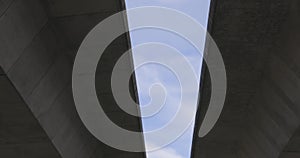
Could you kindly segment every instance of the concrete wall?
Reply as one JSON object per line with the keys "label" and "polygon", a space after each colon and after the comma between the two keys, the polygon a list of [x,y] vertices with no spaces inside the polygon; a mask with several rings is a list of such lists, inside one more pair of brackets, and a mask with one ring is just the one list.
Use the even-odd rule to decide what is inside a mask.
{"label": "concrete wall", "polygon": [[[214,158],[218,157],[229,158],[277,158],[285,148],[299,126],[300,107],[299,100],[300,85],[299,74],[299,49],[296,41],[299,30],[299,25],[292,24],[290,21],[299,21],[299,14],[291,13],[293,6],[299,6],[298,1],[287,0],[269,0],[265,1],[255,0],[245,0],[241,1],[231,0],[224,1],[218,0],[214,0],[212,5],[209,30],[219,47],[222,54],[227,72],[228,85],[227,96],[222,114],[216,125],[210,133],[204,138],[200,138],[194,137],[193,157],[206,158]],[[210,97],[210,84],[209,71],[207,70],[203,77],[200,105],[197,120],[195,133],[197,132],[205,114]],[[299,13],[299,8],[294,11]],[[208,56],[209,54],[209,44],[208,46]]]}
{"label": "concrete wall", "polygon": [[[42,1],[36,0],[1,0],[0,5],[0,63],[9,78],[29,107],[62,157],[67,158],[122,157],[145,157],[144,153],[136,153],[124,152],[114,149],[103,144],[92,136],[83,125],[76,111],[72,96],[71,81],[71,75],[74,58],[79,45],[89,30],[106,17],[117,11],[122,9],[121,2],[116,0],[99,1],[67,0]],[[119,110],[110,117],[115,117],[116,121],[123,120],[120,124],[132,129],[141,130],[141,127],[139,118],[133,118],[123,114],[123,111]],[[113,53],[121,55],[124,48],[128,49],[128,39],[124,37],[115,44],[112,45],[113,49],[107,50],[107,54],[113,55],[109,60],[115,60]],[[95,84],[107,84],[108,80],[98,79]],[[104,105],[109,106],[114,103],[108,101]],[[131,68],[130,59],[127,68]],[[141,145],[143,145],[143,141],[141,137]],[[97,74],[101,76],[106,75]]]}
{"label": "concrete wall", "polygon": [[291,137],[289,142],[281,153],[279,158],[296,158],[300,157],[300,130],[298,127],[298,129],[294,134],[292,138]]}
{"label": "concrete wall", "polygon": [[0,118],[0,157],[7,158],[16,158],[23,157],[38,158],[42,157],[49,158],[59,158],[61,157],[40,125],[26,104],[22,99],[17,91],[13,86],[6,75],[0,67]]}
{"label": "concrete wall", "polygon": [[265,70],[261,84],[256,94],[251,101],[248,114],[248,123],[244,126],[245,130],[241,145],[241,157],[254,158],[260,157],[265,158],[275,158],[279,157],[284,158],[295,158],[299,157],[300,143],[298,136],[298,131],[300,123],[300,100],[299,96],[300,92],[300,66],[298,62],[300,58],[299,53],[299,46],[298,41],[300,36],[299,23],[300,6],[298,1],[289,1],[289,11],[283,24],[278,39],[279,39],[277,44],[270,55],[265,67]]}

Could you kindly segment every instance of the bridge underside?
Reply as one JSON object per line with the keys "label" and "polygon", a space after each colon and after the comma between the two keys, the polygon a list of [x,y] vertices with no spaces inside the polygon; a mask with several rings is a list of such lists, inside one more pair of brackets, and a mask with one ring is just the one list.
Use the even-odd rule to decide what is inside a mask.
{"label": "bridge underside", "polygon": [[[199,138],[194,135],[193,152],[193,157],[198,158],[215,158],[219,157],[226,158],[300,158],[299,120],[300,116],[300,86],[299,41],[300,3],[296,0],[268,0],[264,1],[256,0],[244,0],[242,1],[230,0],[223,1],[219,0],[213,0],[209,24],[209,30],[212,36],[218,45],[223,56],[227,72],[228,86],[227,96],[223,112],[218,122],[212,131],[204,138]],[[210,84],[209,71],[205,69],[206,70],[203,77],[200,104],[195,133],[197,131],[205,114],[209,100],[210,94]]]}
{"label": "bridge underside", "polygon": [[[78,48],[85,35],[100,21],[124,8],[124,1],[112,0],[0,0],[0,64],[2,68],[0,74],[0,157],[40,157],[44,153],[50,157],[77,158],[119,157],[126,158],[145,157],[145,153],[134,153],[120,151],[107,146],[96,139],[89,133],[80,120],[73,101],[71,85],[71,75],[73,63]],[[227,72],[228,86],[227,97],[222,115],[213,130],[204,138],[198,138],[195,134],[193,144],[192,157],[201,158],[300,158],[300,62],[300,49],[298,45],[300,29],[300,2],[296,0],[212,0],[209,24],[209,30],[218,45],[223,56]],[[110,76],[114,62],[130,47],[128,36],[124,35],[117,39],[106,49],[96,74],[96,88],[104,109],[113,122],[124,128],[136,131],[142,131],[140,119],[127,114],[117,107],[110,90]],[[202,79],[201,96],[195,131],[196,134],[205,114],[210,95],[210,84],[209,71],[205,69]],[[136,99],[134,81],[130,81],[130,89]],[[128,66],[124,71],[132,69],[132,59],[128,59]],[[126,27],[125,21],[120,21],[120,25]]]}
{"label": "bridge underside", "polygon": [[[43,153],[51,157],[51,153],[57,157],[70,158],[129,157],[145,157],[145,153],[140,153],[124,152],[110,147],[102,143],[89,133],[81,121],[78,115],[73,101],[71,85],[71,77],[73,62],[79,46],[86,35],[94,26],[107,17],[115,13],[124,9],[123,1],[115,0],[11,0],[0,0],[0,64],[3,69],[0,74],[6,74],[7,78],[6,84],[9,80],[23,100],[22,106],[24,115],[28,115],[34,118],[31,122],[37,126],[30,128],[32,124],[20,123],[20,128],[26,128],[23,134],[38,133],[37,139],[43,139],[45,146],[50,146],[47,152]],[[98,97],[102,102],[103,107],[110,119],[118,125],[124,128],[137,131],[141,131],[141,126],[140,119],[127,114],[117,107],[113,99],[110,88],[110,76],[113,64],[129,47],[129,41],[127,35],[123,35],[117,39],[106,49],[96,74],[96,85]],[[39,157],[45,157],[37,154],[44,151],[43,144],[39,147],[34,148],[28,145],[28,153],[24,154],[18,145],[19,142],[13,142],[7,143],[6,140],[2,141],[7,135],[2,135],[3,131],[7,133],[9,129],[4,122],[0,122],[0,157],[28,157],[32,158]],[[0,103],[1,118],[6,118],[6,116],[14,113]],[[128,59],[127,66],[123,71],[130,71],[132,67],[131,59]],[[135,98],[135,91],[133,81],[131,81],[130,88]],[[126,27],[124,20],[121,18],[119,25]],[[17,137],[18,133],[11,132],[11,137]],[[11,150],[10,153],[2,152],[3,149]],[[143,146],[143,137],[139,143]],[[5,93],[1,86],[1,94]],[[25,110],[27,105],[30,110]]]}

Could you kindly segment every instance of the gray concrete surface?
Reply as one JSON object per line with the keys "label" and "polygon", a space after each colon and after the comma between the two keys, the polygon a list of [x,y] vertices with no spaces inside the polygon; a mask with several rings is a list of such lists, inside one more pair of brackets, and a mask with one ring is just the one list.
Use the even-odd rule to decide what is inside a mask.
{"label": "gray concrete surface", "polygon": [[[60,155],[64,158],[88,158],[111,157],[145,157],[145,153],[133,153],[120,151],[107,146],[96,139],[89,133],[82,123],[76,111],[72,96],[71,81],[71,75],[74,57],[81,42],[90,29],[91,29],[103,19],[116,12],[125,9],[121,1],[115,0],[98,1],[96,0],[33,0],[17,0],[11,1],[5,0],[0,2],[0,64],[10,80],[26,103],[47,134],[50,140]],[[103,68],[95,75],[99,76],[96,80],[99,98],[104,101],[104,109],[115,109],[108,114],[110,118],[120,126],[129,129],[137,131],[141,131],[141,123],[139,118],[128,115],[117,107],[107,86],[110,81],[109,76],[113,63],[123,52],[129,48],[129,43],[128,39],[125,35],[117,40],[105,51],[106,57],[103,58]],[[128,69],[131,68],[131,60],[128,58]],[[134,91],[133,80],[130,84],[133,93]],[[141,145],[143,146],[143,139],[141,138]],[[122,20],[121,24],[125,26]]]}
{"label": "gray concrete surface", "polygon": [[[25,157],[46,157],[40,155],[45,152],[48,157],[79,158],[120,157],[145,157],[145,153],[132,153],[120,151],[107,146],[94,138],[83,125],[76,112],[72,96],[71,81],[71,74],[74,57],[81,42],[90,29],[106,17],[123,9],[123,2],[116,0],[25,0],[0,0],[0,64],[2,68],[0,74],[1,93],[0,98],[1,125],[0,132],[0,157],[20,157],[18,153]],[[300,6],[298,0],[225,0],[213,0],[209,23],[209,30],[221,50],[227,71],[228,83],[228,94],[223,112],[216,126],[207,137],[199,139],[195,134],[193,143],[192,158],[299,158],[299,152],[300,86],[299,43],[299,20]],[[142,130],[140,119],[127,114],[117,107],[111,93],[109,77],[114,63],[123,52],[129,48],[128,36],[124,35],[113,42],[107,49],[96,72],[96,87],[98,96],[111,120],[120,126],[131,130],[138,131]],[[209,74],[206,70],[203,76],[200,104],[195,131],[197,132],[206,110],[210,89]],[[132,96],[136,98],[136,91],[133,80],[130,84]],[[128,67],[123,71],[129,71],[132,59],[128,59]],[[9,80],[17,89],[13,90]],[[143,141],[141,137],[141,146]]]}
{"label": "gray concrete surface", "polygon": [[[219,47],[223,56],[227,72],[228,82],[228,90],[224,110],[218,122],[212,131],[205,138],[201,138],[194,137],[193,150],[193,157],[198,158],[215,158],[219,157],[228,158],[275,158],[282,157],[295,158],[299,157],[299,146],[294,146],[298,150],[289,150],[288,144],[297,144],[297,136],[296,131],[299,127],[299,114],[300,110],[299,97],[300,88],[299,71],[299,45],[297,41],[299,38],[299,17],[300,7],[299,2],[291,0],[260,1],[256,0],[236,1],[232,0],[226,1],[215,0],[213,3],[210,18],[210,25],[209,30]],[[198,129],[206,110],[210,95],[210,88],[209,75],[207,69],[203,78],[199,112],[197,118],[196,130]]]}
{"label": "gray concrete surface", "polygon": [[35,117],[34,116],[15,88],[13,86],[7,77],[3,72],[0,76],[0,115],[0,157],[7,158],[21,157],[28,158],[39,158],[43,157],[48,158],[59,158],[61,157],[59,153],[55,148]]}

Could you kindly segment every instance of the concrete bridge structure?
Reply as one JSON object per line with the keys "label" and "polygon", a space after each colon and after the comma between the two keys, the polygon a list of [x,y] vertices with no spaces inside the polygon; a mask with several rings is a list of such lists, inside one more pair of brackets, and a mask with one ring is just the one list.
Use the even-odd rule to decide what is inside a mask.
{"label": "concrete bridge structure", "polygon": [[[106,17],[125,9],[124,0],[0,0],[0,153],[0,157],[9,158],[21,157],[28,158],[99,158],[103,157],[142,158],[146,157],[145,153],[124,152],[110,147],[100,142],[85,128],[78,115],[73,100],[71,84],[72,67],[77,50],[83,39],[92,28]],[[227,96],[223,112],[215,127],[205,138],[198,138],[197,133],[205,115],[210,95],[210,81],[209,72],[205,67],[202,75],[199,107],[196,119],[195,135],[193,141],[192,158],[300,158],[300,63],[299,45],[300,37],[300,3],[296,0],[212,0],[208,29],[221,51],[227,71],[228,87]],[[103,108],[111,120],[123,128],[135,131],[142,131],[141,120],[126,113],[118,107],[113,98],[110,87],[110,75],[115,62],[124,52],[130,48],[129,36],[125,34],[114,41],[105,51],[96,74],[96,86],[98,97],[102,102]],[[137,99],[134,76],[129,85],[133,98]],[[132,59],[128,59],[128,66],[123,71],[129,71],[133,68]],[[120,25],[127,27],[125,20],[120,20]],[[144,141],[142,137],[139,142],[144,146]],[[207,54],[209,55],[209,45],[207,45]]]}

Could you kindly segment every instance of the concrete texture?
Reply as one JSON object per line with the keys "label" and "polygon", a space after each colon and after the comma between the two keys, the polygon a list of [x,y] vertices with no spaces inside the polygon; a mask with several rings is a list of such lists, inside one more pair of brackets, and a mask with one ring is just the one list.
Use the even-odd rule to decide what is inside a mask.
{"label": "concrete texture", "polygon": [[292,137],[289,142],[286,146],[284,150],[281,153],[280,158],[295,158],[300,156],[300,129],[299,127]]}
{"label": "concrete texture", "polygon": [[[3,68],[3,72],[0,70],[0,78],[5,71],[9,79],[16,88],[19,94],[26,103],[41,126],[45,131],[48,137],[60,155],[65,158],[88,158],[111,157],[145,157],[145,153],[133,153],[120,151],[107,146],[99,141],[90,134],[82,123],[76,111],[72,95],[71,82],[71,76],[74,57],[81,42],[88,32],[103,19],[116,12],[124,9],[123,2],[116,0],[103,1],[91,0],[50,0],[30,0],[26,1],[22,0],[15,0],[13,1],[5,0],[0,2],[0,64]],[[128,36],[124,35],[116,40],[105,52],[106,56],[101,59],[101,70],[95,75],[100,77],[96,79],[96,83],[98,92],[98,96],[103,103],[104,109],[108,109],[108,116],[115,122],[122,127],[136,131],[141,131],[141,123],[139,118],[133,117],[118,108],[112,97],[111,92],[107,86],[110,81],[109,74],[110,76],[113,64],[122,53],[129,48]],[[134,98],[136,99],[133,81],[131,81],[130,86]],[[128,59],[128,68],[123,71],[132,68],[131,59]],[[27,150],[26,146],[19,146],[20,151]],[[41,151],[46,150],[47,146],[41,144]],[[23,157],[34,157],[35,152]],[[123,21],[120,21],[120,25],[125,25]],[[1,101],[9,101],[9,97]],[[143,146],[143,138],[141,138],[141,146]],[[1,97],[7,97],[4,93]],[[7,152],[12,151],[7,148]],[[11,158],[18,156],[12,155]],[[29,132],[35,132],[35,129]]]}
{"label": "concrete texture", "polygon": [[61,156],[52,144],[50,140],[26,104],[19,95],[17,91],[13,86],[9,80],[6,75],[0,75],[0,109],[1,107],[0,115],[0,157],[6,158],[23,157],[38,158],[42,157],[49,158],[60,158]]}
{"label": "concrete texture", "polygon": [[[216,0],[212,2],[212,6],[209,23],[209,30],[218,45],[223,56],[227,72],[228,84],[228,89],[227,96],[223,112],[218,122],[212,131],[204,138],[200,138],[194,137],[192,157],[199,158],[214,158],[218,157],[229,158],[275,158],[282,157],[295,158],[299,157],[299,146],[295,145],[299,142],[296,131],[299,127],[300,122],[299,119],[300,106],[299,101],[300,82],[299,77],[299,50],[296,39],[299,39],[299,17],[300,7],[299,2],[291,0],[287,1],[282,0],[262,1],[251,0],[241,1],[224,1]],[[210,96],[210,81],[208,70],[204,69],[204,75],[202,81],[200,104],[195,131],[197,132],[205,114]],[[289,145],[297,149],[290,150]]]}
{"label": "concrete texture", "polygon": [[[0,0],[0,65],[4,69],[0,69],[0,117],[0,157],[25,157],[45,157],[40,154],[44,153],[50,157],[77,158],[119,157],[126,158],[145,157],[145,153],[137,153],[123,152],[107,146],[96,139],[89,133],[82,123],[76,111],[72,96],[71,81],[71,75],[74,57],[81,42],[90,29],[110,15],[124,9],[123,2],[116,0],[108,0],[104,1],[90,0]],[[213,0],[209,21],[209,31],[221,50],[227,71],[228,83],[228,91],[224,109],[220,118],[214,129],[204,138],[198,138],[195,134],[193,144],[192,157],[199,158],[299,158],[300,90],[299,44],[300,38],[299,24],[300,6],[298,0],[225,0]],[[136,131],[142,131],[140,119],[127,114],[117,106],[112,96],[110,86],[110,78],[113,65],[129,46],[129,40],[127,35],[123,35],[114,41],[106,50],[98,66],[96,77],[96,87],[98,97],[108,115],[113,122],[124,128]],[[206,110],[210,95],[210,79],[208,71],[204,67],[201,90],[200,106],[197,116],[197,121],[195,130],[196,135]],[[133,98],[137,100],[133,77],[129,85]],[[128,66],[120,71],[121,73],[132,70],[132,59],[128,59]],[[120,25],[125,25],[124,21],[120,21]],[[143,137],[140,144],[143,145]],[[207,48],[209,54],[209,44]]]}
{"label": "concrete texture", "polygon": [[45,25],[47,21],[47,17],[42,5],[38,0],[30,0],[26,1],[22,0],[17,0],[12,2],[12,4],[5,11],[0,18],[0,29],[1,33],[0,34],[1,41],[0,52],[1,50],[0,60],[2,68],[7,72],[29,44],[36,35],[40,32],[41,28]]}
{"label": "concrete texture", "polygon": [[5,75],[5,74],[4,70],[0,67],[0,75]]}
{"label": "concrete texture", "polygon": [[48,2],[47,5],[48,10],[51,17],[56,17],[69,16],[85,14],[92,13],[99,13],[112,12],[116,12],[120,10],[120,4],[121,2],[117,0],[107,0],[103,1],[95,0],[73,0],[71,5],[69,0],[44,0]]}

